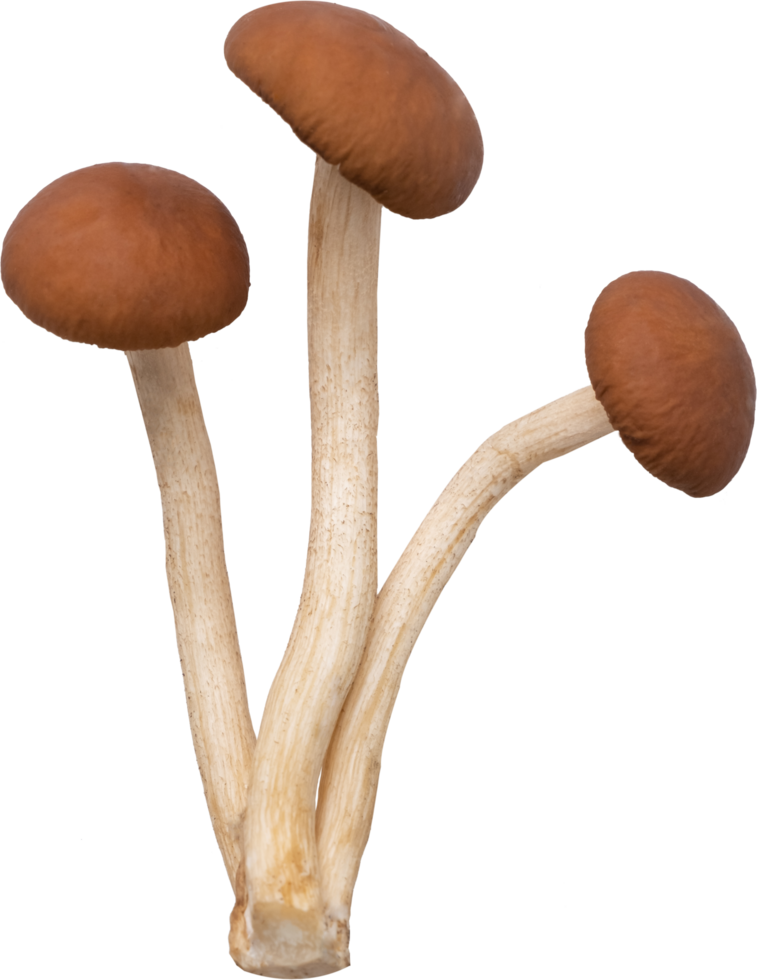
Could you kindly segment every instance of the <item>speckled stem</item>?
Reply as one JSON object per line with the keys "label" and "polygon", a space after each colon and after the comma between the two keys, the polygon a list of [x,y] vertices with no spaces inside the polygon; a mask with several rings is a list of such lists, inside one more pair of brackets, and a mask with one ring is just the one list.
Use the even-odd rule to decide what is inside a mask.
{"label": "speckled stem", "polygon": [[224,553],[219,494],[214,461],[201,410],[188,345],[182,343],[178,348],[127,353],[152,451],[162,499],[168,582],[173,608],[192,737],[213,827],[233,886],[242,860],[241,819],[247,802],[247,786],[255,744]]}
{"label": "speckled stem", "polygon": [[377,591],[376,546],[378,393],[376,359],[376,298],[381,207],[366,193],[342,178],[336,169],[318,159],[311,205],[308,268],[308,316],[312,442],[312,515],[304,587],[290,642],[266,703],[253,768],[245,828],[246,876],[240,883],[230,936],[231,955],[244,970],[272,977],[313,977],[348,966],[347,936],[325,914],[315,833],[315,798],[324,756],[362,653]]}
{"label": "speckled stem", "polygon": [[379,777],[383,743],[404,670],[418,636],[439,595],[464,556],[485,516],[511,488],[540,464],[578,448],[613,431],[602,407],[589,387],[554,402],[502,428],[479,447],[451,481],[421,525],[380,591],[370,626],[366,649],[331,743],[321,778],[317,819],[317,833],[323,894],[328,915],[336,922],[348,923],[352,894],[361,858],[369,835]]}

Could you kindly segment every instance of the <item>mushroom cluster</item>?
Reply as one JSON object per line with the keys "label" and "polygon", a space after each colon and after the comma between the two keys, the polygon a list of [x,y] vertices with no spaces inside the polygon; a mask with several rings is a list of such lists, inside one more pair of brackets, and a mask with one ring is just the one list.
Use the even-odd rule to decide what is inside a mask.
{"label": "mushroom cluster", "polygon": [[2,279],[7,293],[29,319],[63,339],[126,351],[155,464],[163,509],[167,571],[194,747],[214,831],[234,893],[229,942],[232,957],[243,970],[262,976],[296,978],[326,975],[349,966],[350,914],[354,890],[374,811],[384,742],[406,664],[432,608],[494,505],[538,466],[615,432],[650,474],[693,497],[713,496],[733,479],[746,456],[754,424],[755,380],[750,358],[735,325],[713,300],[689,281],[663,272],[633,272],[611,282],[596,300],[585,330],[589,384],[503,427],[478,448],[444,489],[379,591],[377,564],[378,449],[377,288],[382,207],[412,220],[440,217],[465,204],[483,169],[483,142],[475,113],[459,86],[424,50],[386,22],[360,10],[315,0],[295,0],[254,9],[233,26],[224,45],[228,66],[316,154],[308,240],[307,296],[312,452],[311,521],[303,588],[292,634],[267,699],[257,739],[253,731],[224,552],[218,482],[187,345],[234,322],[245,308],[251,278],[247,248],[235,219],[213,193],[182,174],[147,164],[109,163],[86,167],[52,181],[18,213],[2,244]]}

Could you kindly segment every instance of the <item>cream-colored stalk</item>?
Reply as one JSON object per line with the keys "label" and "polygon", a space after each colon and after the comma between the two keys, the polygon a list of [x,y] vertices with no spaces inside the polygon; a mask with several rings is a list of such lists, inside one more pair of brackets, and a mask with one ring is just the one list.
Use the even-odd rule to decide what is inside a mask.
{"label": "cream-colored stalk", "polygon": [[322,764],[343,703],[356,674],[377,592],[376,547],[378,396],[376,354],[378,260],[381,207],[370,195],[343,179],[337,170],[318,158],[311,204],[308,261],[308,322],[312,440],[312,514],[304,587],[291,638],[265,706],[253,765],[245,827],[246,866],[232,917],[230,944],[234,960],[246,971],[272,977],[313,977],[348,966],[347,938],[325,914],[315,830],[315,799]]}
{"label": "cream-colored stalk", "polygon": [[354,885],[370,829],[378,783],[384,738],[406,664],[422,628],[441,592],[471,544],[483,519],[502,497],[537,466],[587,444],[613,431],[608,419],[590,386],[552,403],[508,425],[486,440],[453,478],[419,528],[381,590],[371,622],[366,649],[331,743],[321,779],[317,817],[317,834],[323,895],[329,917],[347,929]]}
{"label": "cream-colored stalk", "polygon": [[241,821],[247,801],[247,786],[255,742],[247,701],[246,689],[224,553],[219,494],[214,461],[201,410],[188,345],[175,348],[127,353],[152,451],[162,500],[168,582],[173,608],[192,736],[213,827],[232,885],[242,862]]}

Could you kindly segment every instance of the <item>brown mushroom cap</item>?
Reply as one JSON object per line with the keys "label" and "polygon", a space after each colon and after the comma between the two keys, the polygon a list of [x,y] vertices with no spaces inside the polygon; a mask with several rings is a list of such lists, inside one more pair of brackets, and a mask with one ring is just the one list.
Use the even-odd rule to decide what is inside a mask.
{"label": "brown mushroom cap", "polygon": [[705,293],[689,281],[663,272],[639,271],[622,276],[603,289],[592,310],[586,332],[586,359],[592,387],[623,441],[647,470],[669,485],[695,497],[710,496],[724,488],[740,468],[749,446],[755,414],[755,379],[751,361],[737,329],[720,307]]}
{"label": "brown mushroom cap", "polygon": [[173,171],[144,164],[106,163],[78,170],[51,182],[20,211],[5,237],[2,254],[2,281],[9,296],[32,321],[63,338],[123,350],[143,350],[173,347],[221,329],[237,318],[246,305],[249,285],[249,260],[244,240],[234,219],[221,201],[199,183]]}
{"label": "brown mushroom cap", "polygon": [[429,55],[389,24],[365,12],[335,4],[304,0],[264,6],[243,16],[230,31],[225,46],[226,61],[233,72],[290,124],[296,135],[351,182],[367,191],[386,208],[409,218],[430,218],[453,211],[467,199],[479,176],[483,160],[483,145],[478,123],[468,101],[456,83]]}

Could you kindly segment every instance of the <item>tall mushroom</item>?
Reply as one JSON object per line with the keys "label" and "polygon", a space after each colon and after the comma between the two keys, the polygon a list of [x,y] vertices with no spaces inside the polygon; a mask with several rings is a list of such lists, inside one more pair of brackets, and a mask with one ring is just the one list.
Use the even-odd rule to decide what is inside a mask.
{"label": "tall mushroom", "polygon": [[163,505],[167,575],[173,607],[192,735],[213,826],[232,884],[241,860],[239,833],[254,742],[223,547],[219,494],[213,457],[201,411],[187,342],[223,328],[239,316],[246,304],[249,284],[249,264],[246,247],[236,222],[218,198],[200,184],[176,172],[143,164],[107,163],[69,173],[44,188],[20,212],[7,233],[2,250],[2,279],[8,295],[32,321],[65,339],[127,351],[155,463]]}
{"label": "tall mushroom", "polygon": [[754,423],[755,381],[751,361],[736,327],[713,300],[690,282],[665,273],[643,272],[623,276],[605,288],[593,307],[586,332],[586,355],[592,385],[554,402],[501,429],[482,444],[445,488],[390,574],[378,597],[359,670],[344,706],[323,768],[317,816],[319,853],[323,868],[323,891],[333,916],[348,917],[361,857],[368,838],[377,790],[384,739],[406,664],[432,608],[475,537],[484,518],[504,495],[537,466],[617,430],[645,467],[671,485],[697,497],[719,491],[735,476],[747,452]]}
{"label": "tall mushroom", "polygon": [[292,636],[265,706],[253,766],[246,823],[246,865],[232,916],[231,949],[236,962],[246,970],[270,976],[303,977],[329,973],[349,964],[345,918],[331,916],[323,903],[315,830],[315,802],[319,775],[334,727],[358,666],[376,596],[377,423],[376,300],[381,206],[411,218],[431,218],[450,212],[466,200],[478,178],[484,153],[474,113],[458,86],[442,68],[408,38],[383,21],[356,9],[320,2],[290,2],[260,8],[239,19],[228,36],[224,52],[231,70],[290,124],[296,135],[318,154],[310,215],[308,265],[308,316],[312,445],[312,516],[304,586]]}

